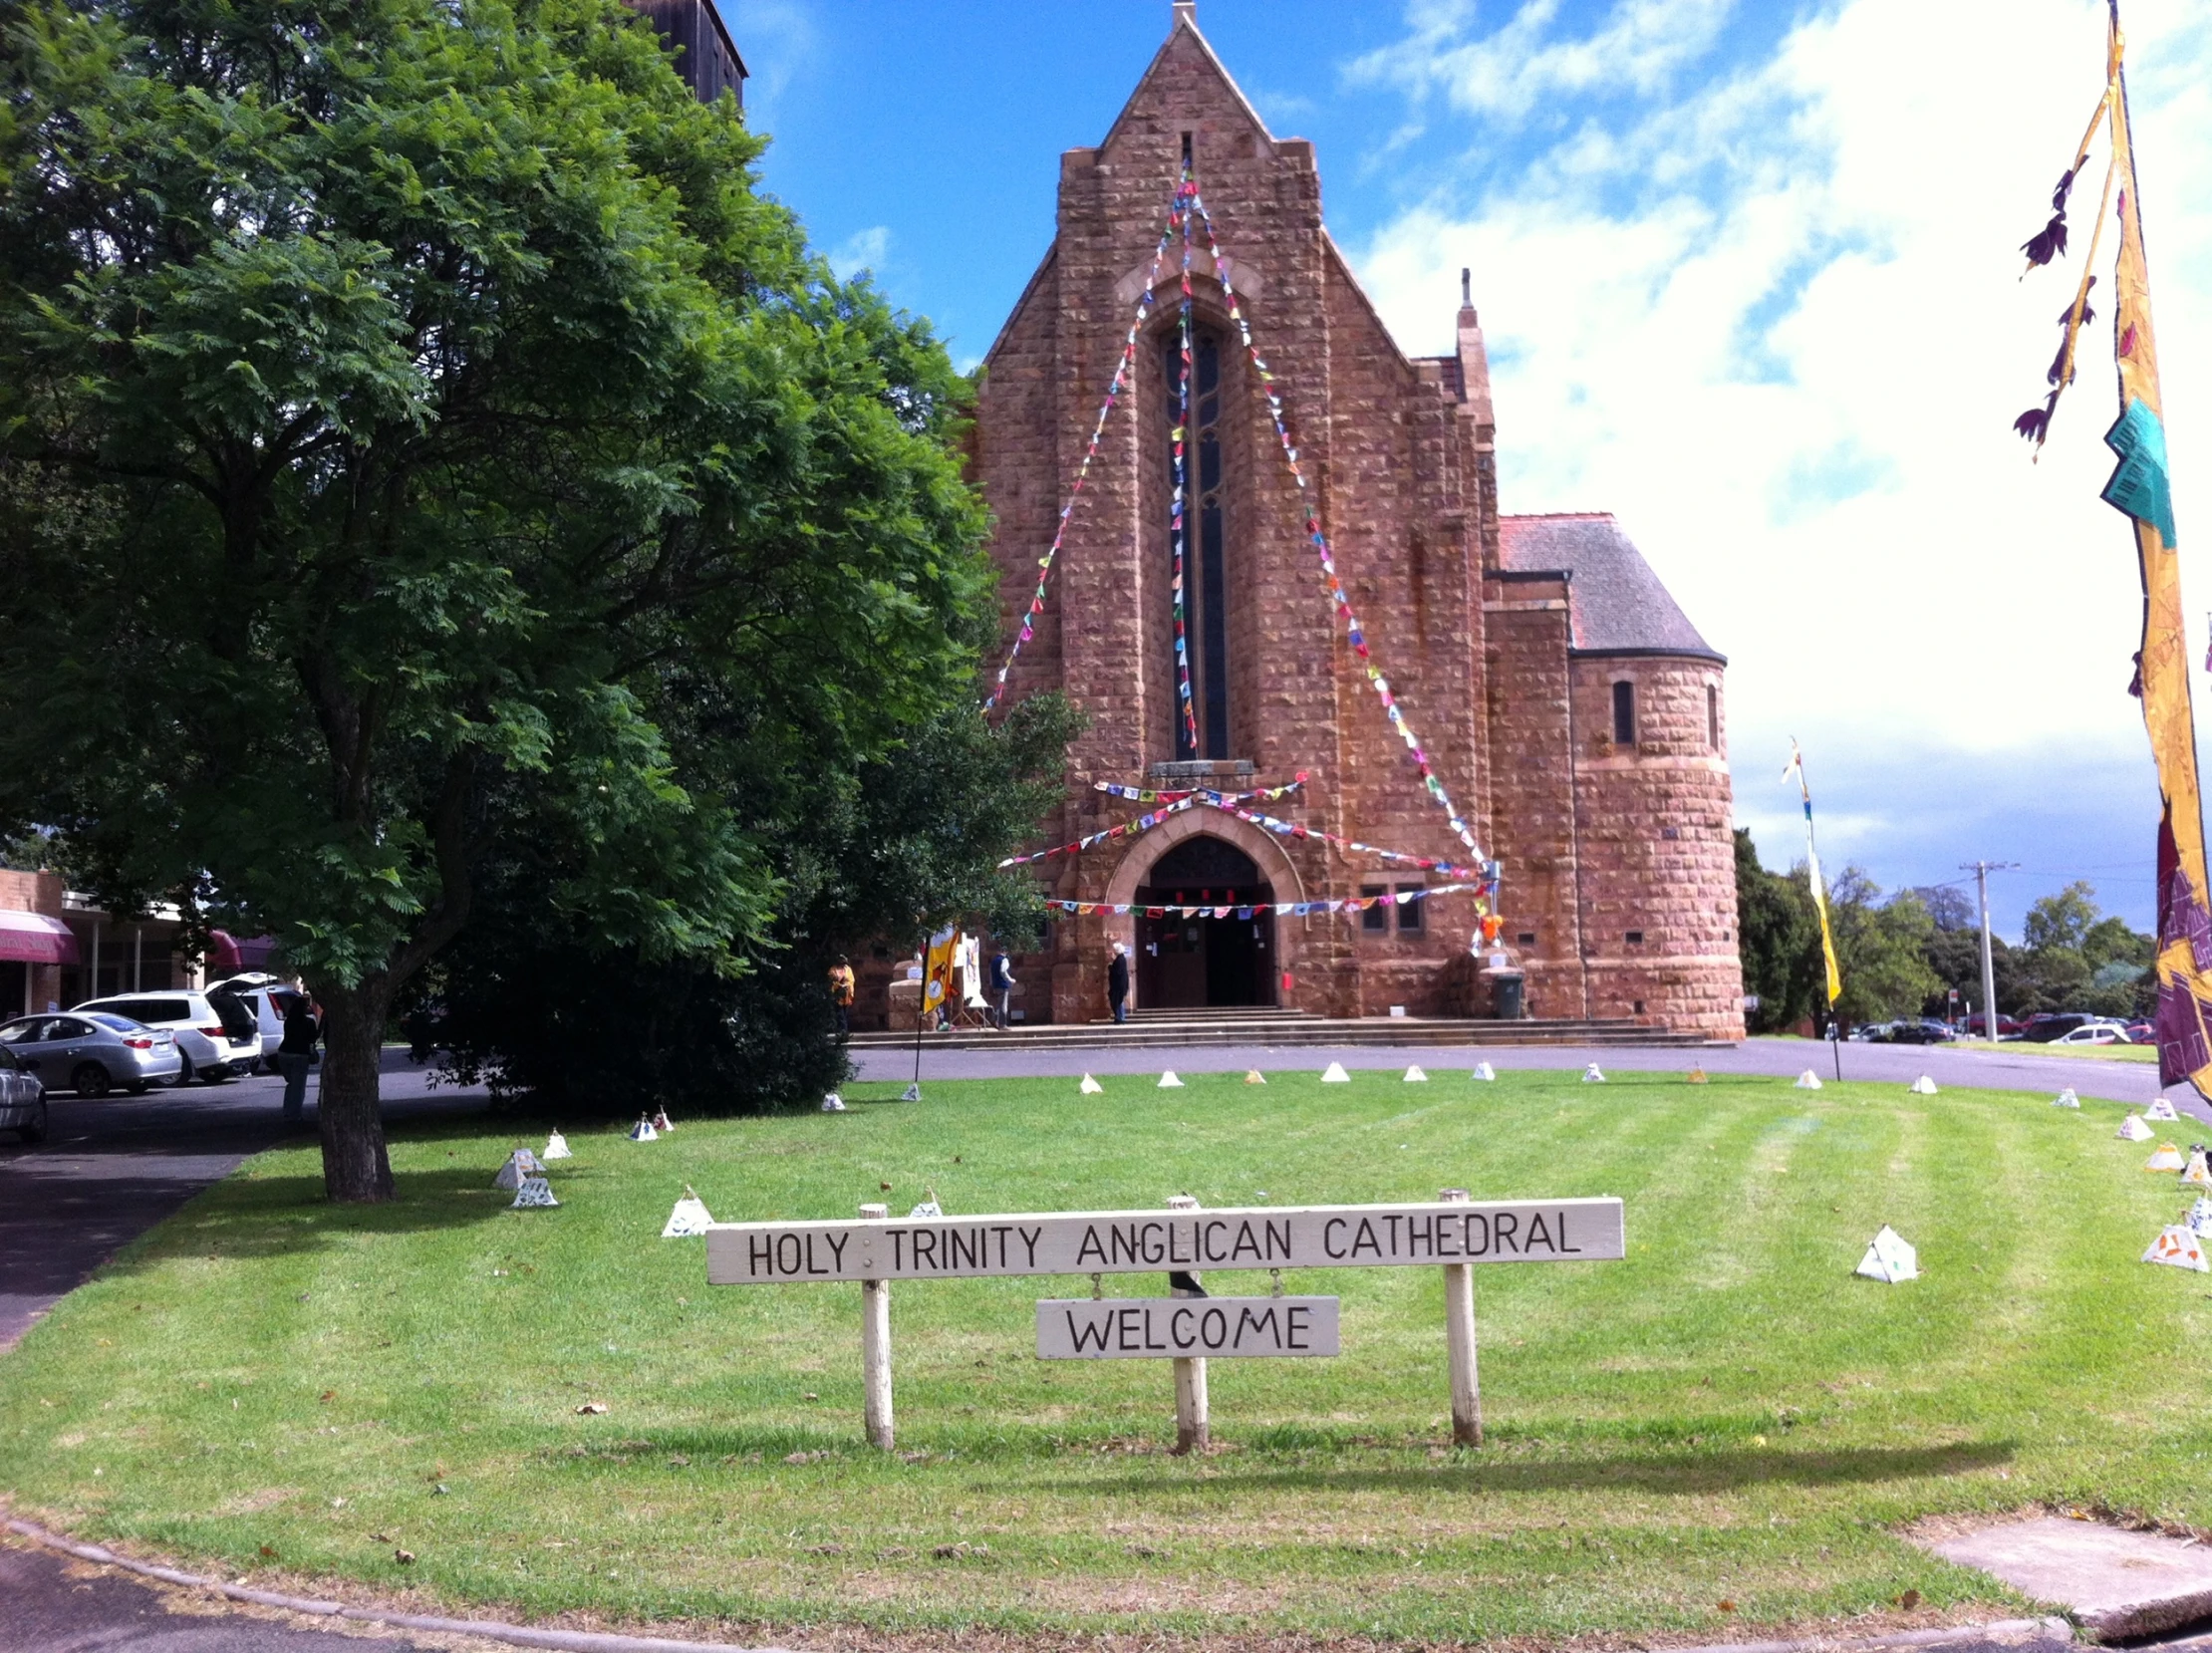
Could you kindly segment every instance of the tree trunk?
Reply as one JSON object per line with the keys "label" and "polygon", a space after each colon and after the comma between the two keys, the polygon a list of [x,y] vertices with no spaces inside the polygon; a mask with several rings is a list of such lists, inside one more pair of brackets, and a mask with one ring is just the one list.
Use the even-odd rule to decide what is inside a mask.
{"label": "tree trunk", "polygon": [[353,987],[320,989],[318,996],[324,1012],[322,1027],[325,1051],[317,1103],[328,1200],[339,1203],[381,1203],[394,1198],[395,1184],[387,1153],[380,1098],[381,1052],[390,1000],[389,982],[380,976]]}

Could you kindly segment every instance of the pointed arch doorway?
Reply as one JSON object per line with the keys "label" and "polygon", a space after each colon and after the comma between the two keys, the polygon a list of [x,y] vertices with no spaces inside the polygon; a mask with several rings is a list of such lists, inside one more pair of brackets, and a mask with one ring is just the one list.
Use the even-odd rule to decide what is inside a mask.
{"label": "pointed arch doorway", "polygon": [[1204,916],[1138,916],[1136,928],[1137,1004],[1145,1008],[1189,1008],[1274,1005],[1277,962],[1272,914],[1250,910],[1274,902],[1273,887],[1249,856],[1222,838],[1203,833],[1183,839],[1154,861],[1133,899],[1142,908],[1203,906],[1213,910]]}

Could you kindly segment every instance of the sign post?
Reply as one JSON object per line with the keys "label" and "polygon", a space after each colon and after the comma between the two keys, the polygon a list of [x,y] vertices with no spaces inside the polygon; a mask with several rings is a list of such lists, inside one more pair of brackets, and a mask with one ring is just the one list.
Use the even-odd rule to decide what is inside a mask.
{"label": "sign post", "polygon": [[[1177,1428],[1176,1456],[1205,1451],[1210,1443],[1210,1416],[1206,1359],[1202,1356],[1175,1356],[1173,1364]],[[1197,1273],[1171,1273],[1171,1298],[1196,1298],[1205,1295]],[[1170,1212],[1196,1212],[1201,1204],[1189,1195],[1176,1195],[1166,1202]]]}
{"label": "sign post", "polygon": [[[1465,1262],[1447,1263],[1443,1268],[1449,1369],[1454,1441],[1459,1446],[1479,1447],[1483,1443],[1473,1276],[1471,1265]],[[1440,1192],[1439,1203],[1468,1204],[1472,1197],[1465,1189],[1447,1189]]]}
{"label": "sign post", "polygon": [[884,1205],[861,1206],[861,1221],[716,1224],[707,1229],[707,1278],[713,1284],[862,1282],[865,1421],[869,1441],[887,1451],[894,1442],[888,1285],[896,1280],[1168,1271],[1174,1296],[1117,1300],[1048,1299],[1037,1303],[1040,1358],[1171,1358],[1175,1364],[1179,1452],[1205,1448],[1210,1427],[1204,1363],[1209,1356],[1332,1356],[1338,1349],[1336,1298],[1209,1298],[1197,1270],[1442,1265],[1445,1277],[1454,1440],[1469,1446],[1482,1443],[1472,1267],[1477,1263],[1617,1260],[1626,1256],[1622,1201],[1612,1198],[1478,1202],[1454,1188],[1432,1203],[1201,1210],[1196,1200],[1179,1195],[1167,1210],[891,1219]]}
{"label": "sign post", "polygon": [[[895,1444],[891,1351],[889,1280],[878,1277],[862,1280],[862,1335],[865,1429],[870,1442],[882,1451],[891,1451]],[[889,1219],[888,1205],[871,1203],[860,1206],[860,1216],[864,1221],[879,1222]]]}

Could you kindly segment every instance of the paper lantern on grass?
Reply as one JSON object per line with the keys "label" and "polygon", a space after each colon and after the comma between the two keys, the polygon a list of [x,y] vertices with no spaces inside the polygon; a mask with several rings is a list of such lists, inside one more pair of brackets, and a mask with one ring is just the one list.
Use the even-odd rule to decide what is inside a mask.
{"label": "paper lantern on grass", "polygon": [[2080,1106],[2079,1099],[2072,1086],[2062,1090],[2056,1098],[2053,1105],[2059,1108],[2078,1110]]}
{"label": "paper lantern on grass", "polygon": [[945,1216],[933,1186],[926,1189],[927,1199],[910,1210],[910,1219],[936,1219]]}
{"label": "paper lantern on grass", "polygon": [[2178,1120],[2179,1116],[2170,1101],[2162,1095],[2155,1099],[2144,1111],[2144,1117],[2149,1120],[2160,1122],[2173,1122]]}
{"label": "paper lantern on grass", "polygon": [[707,1210],[688,1184],[682,1196],[675,1205],[662,1233],[662,1239],[683,1238],[702,1237],[713,1221]]}
{"label": "paper lantern on grass", "polygon": [[547,1180],[542,1177],[530,1177],[521,1183],[510,1209],[541,1209],[558,1207],[559,1203],[552,1193]]}
{"label": "paper lantern on grass", "polygon": [[1606,1077],[1597,1062],[1592,1061],[1587,1066],[1582,1078],[1582,1083],[1607,1083]]}
{"label": "paper lantern on grass", "polygon": [[1086,1095],[1102,1094],[1103,1086],[1090,1074],[1086,1072],[1082,1075],[1079,1087],[1079,1094]]}
{"label": "paper lantern on grass", "polygon": [[833,1091],[825,1093],[819,1110],[826,1113],[839,1113],[848,1111],[846,1104],[838,1092]]}
{"label": "paper lantern on grass", "polygon": [[1709,1076],[1701,1065],[1695,1065],[1686,1075],[1686,1083],[1701,1085],[1710,1084]]}
{"label": "paper lantern on grass", "polygon": [[1155,1088],[1183,1088],[1183,1083],[1172,1069],[1164,1071]]}
{"label": "paper lantern on grass", "polygon": [[650,1117],[642,1115],[640,1119],[628,1134],[628,1139],[637,1142],[650,1142],[658,1140],[659,1133]]}
{"label": "paper lantern on grass", "polygon": [[664,1107],[657,1109],[651,1121],[658,1133],[669,1134],[674,1132],[676,1128],[668,1116]]}
{"label": "paper lantern on grass", "polygon": [[1855,1274],[1889,1283],[1897,1283],[1918,1277],[1917,1250],[1886,1224],[1873,1237]]}
{"label": "paper lantern on grass", "polygon": [[2185,1161],[2178,1147],[2171,1143],[2162,1143],[2146,1160],[2144,1170],[2148,1172],[2178,1172],[2184,1169]]}
{"label": "paper lantern on grass", "polygon": [[1322,1083],[1349,1083],[1349,1076],[1340,1062],[1332,1061],[1324,1071],[1321,1077]]}
{"label": "paper lantern on grass", "polygon": [[1938,1085],[1928,1074],[1922,1074],[1908,1088],[1910,1093],[1920,1095],[1938,1095]]}
{"label": "paper lantern on grass", "polygon": [[1265,1085],[1267,1082],[1263,1074],[1255,1068],[1247,1070],[1244,1080],[1246,1085]]}
{"label": "paper lantern on grass", "polygon": [[1795,1082],[1795,1088],[1810,1090],[1822,1089],[1822,1081],[1812,1069],[1808,1068],[1803,1070]]}
{"label": "paper lantern on grass", "polygon": [[2150,1139],[2155,1134],[2139,1114],[2129,1113],[2114,1134],[2119,1140],[2138,1142]]}
{"label": "paper lantern on grass", "polygon": [[2177,1224],[2164,1228],[2143,1254],[2141,1261],[2212,1273],[2198,1235],[2185,1225]]}
{"label": "paper lantern on grass", "polygon": [[2192,1145],[2187,1157],[2187,1161],[2179,1180],[2184,1184],[2200,1188],[2212,1188],[2212,1164],[2208,1164],[2206,1149],[2202,1144]]}
{"label": "paper lantern on grass", "polygon": [[505,1191],[518,1190],[523,1182],[532,1175],[543,1175],[544,1168],[527,1149],[517,1147],[495,1177],[494,1188]]}
{"label": "paper lantern on grass", "polygon": [[2212,1236],[2212,1198],[2200,1196],[2193,1203],[2183,1221],[2185,1226],[2200,1237]]}
{"label": "paper lantern on grass", "polygon": [[915,1081],[910,1084],[900,1098],[901,1102],[914,1103],[920,1103],[923,1099],[919,1082]]}
{"label": "paper lantern on grass", "polygon": [[1471,1079],[1480,1082],[1495,1082],[1497,1076],[1494,1067],[1488,1060],[1477,1062],[1471,1073]]}
{"label": "paper lantern on grass", "polygon": [[1417,1065],[1410,1065],[1403,1076],[1404,1082],[1427,1082],[1428,1077],[1423,1069]]}
{"label": "paper lantern on grass", "polygon": [[541,1157],[547,1162],[571,1159],[573,1155],[562,1133],[556,1130],[551,1133]]}

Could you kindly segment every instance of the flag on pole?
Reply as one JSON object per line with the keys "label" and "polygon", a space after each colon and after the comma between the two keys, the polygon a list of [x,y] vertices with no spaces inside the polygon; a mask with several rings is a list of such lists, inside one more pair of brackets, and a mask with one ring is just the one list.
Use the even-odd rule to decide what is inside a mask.
{"label": "flag on pole", "polygon": [[1799,785],[1805,822],[1808,877],[1812,900],[1818,917],[1824,965],[1826,1002],[1832,1008],[1842,991],[1839,967],[1825,898],[1824,885],[1817,858],[1810,797],[1797,744],[1793,738],[1793,756],[1781,779],[1787,784],[1794,776]]}
{"label": "flag on pole", "polygon": [[2110,146],[2105,182],[2074,302],[2061,317],[2062,343],[2047,378],[2052,388],[2044,406],[2021,415],[2015,426],[2041,449],[2061,396],[2073,381],[2079,330],[2091,319],[2088,298],[2106,218],[2116,225],[2118,241],[2111,307],[2120,413],[2102,438],[2119,460],[2100,497],[2131,519],[2143,597],[2143,630],[2131,691],[2138,695],[2158,775],[2162,807],[2156,842],[2157,1004],[2154,1021],[2162,1085],[2188,1080],[2212,1096],[2212,1038],[2207,1037],[2206,1012],[2212,1005],[2212,909],[2195,742],[2169,466],[2149,292],[2144,237],[2123,69],[2124,42],[2116,0],[2109,0],[2104,86],[2093,114],[2053,198],[2054,218],[2025,248],[2032,269],[2066,252],[2065,203],[2102,126]]}
{"label": "flag on pole", "polygon": [[928,1011],[946,1008],[951,1003],[954,981],[954,970],[959,952],[960,932],[957,927],[948,927],[930,939],[925,964],[924,1009]]}

